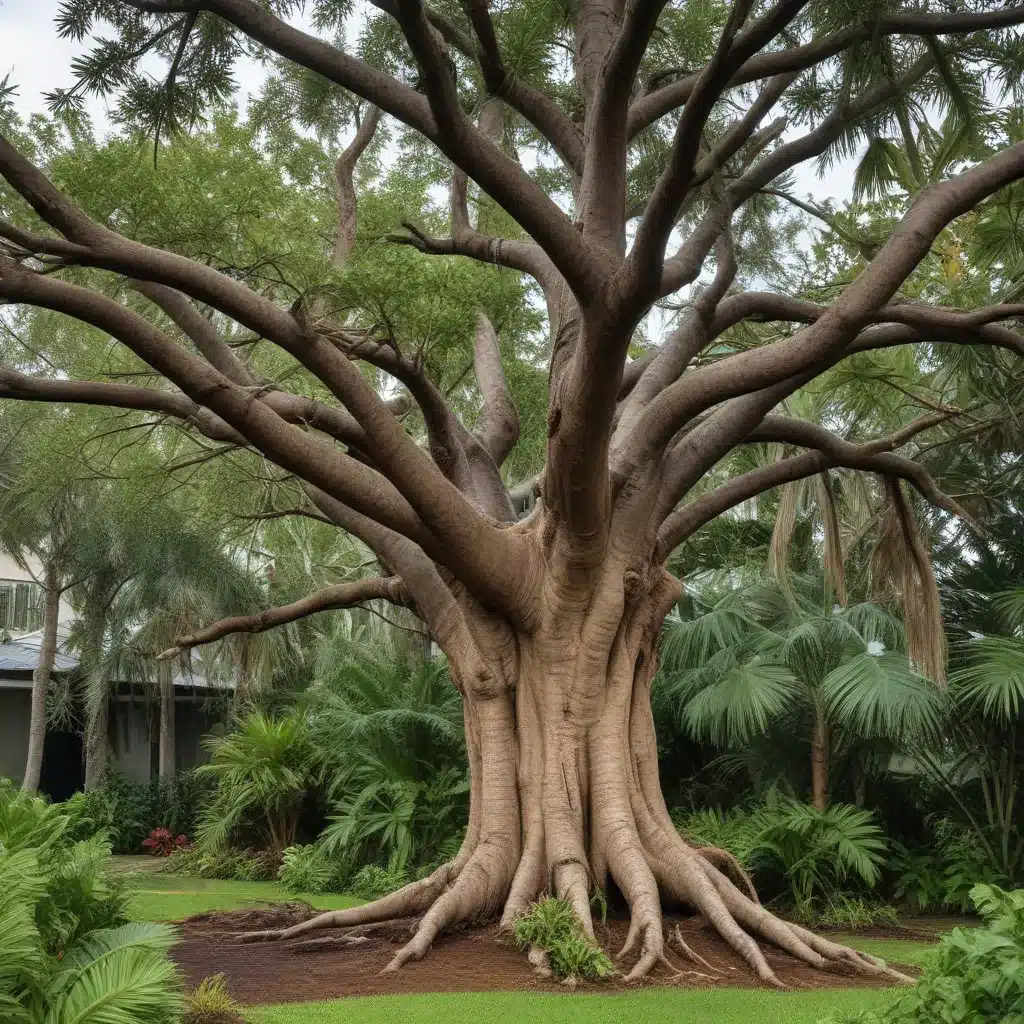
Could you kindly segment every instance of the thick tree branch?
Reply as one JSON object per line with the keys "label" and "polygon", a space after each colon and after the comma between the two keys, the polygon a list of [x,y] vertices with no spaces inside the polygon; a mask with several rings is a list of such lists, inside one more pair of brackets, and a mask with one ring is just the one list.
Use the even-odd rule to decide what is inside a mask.
{"label": "thick tree branch", "polygon": [[582,133],[553,100],[531,84],[509,73],[504,63],[488,8],[487,0],[466,0],[464,5],[479,43],[479,48],[475,55],[482,72],[485,86],[490,94],[501,99],[531,123],[555,151],[572,175],[578,178],[582,175],[584,152]]}
{"label": "thick tree branch", "polygon": [[910,480],[927,499],[974,524],[972,518],[949,496],[940,491],[931,476],[918,462],[890,454],[915,436],[948,419],[949,414],[932,414],[918,419],[892,434],[862,443],[851,443],[807,421],[791,421],[784,417],[766,417],[761,426],[748,436],[748,442],[779,441],[813,449],[766,464],[732,479],[687,503],[667,516],[659,529],[656,558],[662,561],[684,540],[712,520],[743,502],[785,483],[808,477],[832,468],[847,468],[895,475]]}
{"label": "thick tree branch", "polygon": [[[779,147],[756,162],[728,187],[723,205],[727,211],[735,210],[781,174],[800,163],[823,153],[851,124],[868,115],[911,86],[933,68],[935,60],[930,55],[920,58],[899,80],[878,83],[852,102],[836,109],[813,131]],[[667,295],[696,279],[721,230],[722,210],[716,206],[709,211],[677,252],[665,261],[659,292],[661,296]]]}
{"label": "thick tree branch", "polygon": [[[493,567],[478,576],[482,563],[510,543],[506,535],[492,526],[437,470],[430,458],[420,449],[351,361],[326,339],[311,331],[305,324],[241,284],[203,264],[129,240],[90,220],[0,135],[0,172],[48,223],[65,233],[77,246],[86,245],[90,264],[167,284],[208,303],[281,346],[318,377],[348,409],[367,435],[371,457],[405,498],[412,498],[417,519],[422,519],[433,535],[451,545],[448,561],[456,559],[470,575],[462,577],[471,589],[491,578],[480,593],[490,592],[490,598],[500,604],[500,596],[493,584]],[[80,289],[94,301],[97,295]],[[158,333],[164,346],[169,340]]]}
{"label": "thick tree branch", "polygon": [[370,105],[365,111],[353,140],[336,159],[334,168],[337,192],[338,224],[332,261],[337,268],[346,263],[355,244],[357,224],[354,173],[359,159],[371,143],[377,128],[382,111],[378,106]]}
{"label": "thick tree branch", "polygon": [[157,660],[167,660],[193,648],[205,645],[238,633],[261,633],[321,612],[348,608],[370,600],[386,600],[399,605],[405,604],[408,599],[399,577],[367,579],[329,586],[291,604],[275,607],[250,615],[226,617],[195,633],[179,638],[174,646],[157,655]]}
{"label": "thick tree branch", "polygon": [[500,466],[514,446],[519,437],[519,417],[509,392],[502,365],[498,336],[487,316],[479,312],[474,349],[474,365],[477,382],[484,401],[484,408],[473,430],[473,434],[491,457],[496,466]]}
{"label": "thick tree branch", "polygon": [[919,196],[875,259],[817,320],[788,339],[704,366],[683,377],[660,394],[646,409],[631,437],[625,464],[638,465],[648,453],[661,451],[678,429],[700,412],[730,397],[757,392],[795,375],[806,373],[844,351],[892,296],[925,255],[944,226],[988,195],[1024,176],[1024,144],[1014,145],[955,177],[930,187]]}
{"label": "thick tree branch", "polygon": [[[1018,5],[988,12],[936,13],[921,11],[891,12],[849,27],[803,45],[776,52],[759,53],[749,58],[735,73],[729,83],[731,88],[775,75],[801,71],[820,63],[860,43],[895,34],[927,36],[961,34],[1007,27],[1024,23],[1024,6]],[[698,70],[642,97],[632,104],[629,114],[629,134],[631,138],[661,117],[687,102],[702,72]]]}

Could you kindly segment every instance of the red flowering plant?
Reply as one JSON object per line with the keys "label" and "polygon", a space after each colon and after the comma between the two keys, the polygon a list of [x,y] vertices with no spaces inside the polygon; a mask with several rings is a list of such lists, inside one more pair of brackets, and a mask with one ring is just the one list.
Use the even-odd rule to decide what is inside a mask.
{"label": "red flowering plant", "polygon": [[182,833],[175,838],[168,829],[160,827],[152,830],[148,838],[142,842],[142,847],[149,851],[151,855],[159,857],[167,857],[174,851],[184,849],[189,845],[187,837]]}

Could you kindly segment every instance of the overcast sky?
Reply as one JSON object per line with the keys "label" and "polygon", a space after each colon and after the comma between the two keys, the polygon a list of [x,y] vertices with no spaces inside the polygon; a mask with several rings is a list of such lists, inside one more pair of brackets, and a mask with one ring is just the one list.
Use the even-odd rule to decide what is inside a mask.
{"label": "overcast sky", "polygon": [[[67,87],[73,84],[70,61],[81,52],[81,45],[57,37],[53,22],[60,0],[0,0],[0,79],[9,72],[19,91],[14,103],[21,114],[26,115],[45,109],[43,94],[58,87]],[[816,178],[813,165],[797,169],[795,191],[802,196],[812,195],[819,200],[830,196],[840,201],[849,198],[852,181],[853,162],[846,162],[829,173],[826,181]],[[237,65],[236,78],[244,95],[256,91],[262,78],[261,68],[252,62]],[[104,101],[91,98],[88,105],[94,124],[101,130],[108,125]]]}

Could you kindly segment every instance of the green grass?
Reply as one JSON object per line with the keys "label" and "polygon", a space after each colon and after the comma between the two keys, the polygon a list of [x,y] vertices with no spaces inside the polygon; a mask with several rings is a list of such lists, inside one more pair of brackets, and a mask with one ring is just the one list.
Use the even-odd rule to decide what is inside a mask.
{"label": "green grass", "polygon": [[[482,1020],[513,1024],[669,1024],[691,1021],[726,1024],[816,1024],[822,1017],[847,1011],[882,1007],[894,998],[893,990],[843,989],[781,993],[766,990],[721,988],[702,990],[655,989],[610,995],[511,992],[440,994],[354,998],[324,1002],[285,1004],[247,1008],[246,1015],[255,1024],[477,1024]],[[132,873],[122,876],[133,891],[132,917],[141,921],[179,920],[209,910],[238,908],[294,898],[275,883],[222,881],[189,876]],[[915,965],[933,946],[928,943],[839,935],[836,939],[892,962]],[[306,896],[306,900],[319,909],[334,909],[357,905],[360,901],[348,896]]]}
{"label": "green grass", "polygon": [[696,1021],[720,1024],[814,1024],[826,1015],[858,1009],[878,1009],[893,1000],[893,990],[833,990],[785,993],[756,989],[721,989],[697,990],[656,989],[613,995],[519,993],[515,992],[443,994],[354,998],[326,1002],[288,1004],[247,1008],[246,1013],[255,1024],[436,1024],[478,1024],[481,1020],[505,1024],[645,1024],[683,1024]]}
{"label": "green grass", "polygon": [[176,921],[211,910],[222,910],[253,906],[269,901],[274,902],[298,899],[304,899],[318,909],[341,909],[360,904],[361,900],[345,895],[299,896],[288,893],[274,882],[243,882],[205,879],[197,877],[146,873],[122,876],[134,893],[130,911],[132,919],[139,921]]}
{"label": "green grass", "polygon": [[833,940],[878,957],[888,962],[912,965],[920,965],[928,954],[935,949],[935,943],[931,942],[913,941],[897,939],[880,939],[868,938],[855,935],[846,936],[827,936]]}

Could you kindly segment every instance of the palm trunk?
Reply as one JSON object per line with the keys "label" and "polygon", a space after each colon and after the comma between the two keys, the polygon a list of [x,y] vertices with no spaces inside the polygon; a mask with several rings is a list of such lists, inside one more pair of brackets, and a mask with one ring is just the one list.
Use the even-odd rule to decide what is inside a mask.
{"label": "palm trunk", "polygon": [[46,730],[46,709],[49,685],[55,659],[59,610],[60,592],[54,574],[47,569],[44,585],[44,604],[42,634],[39,662],[33,674],[28,748],[22,790],[35,792],[40,786]]}
{"label": "palm trunk", "polygon": [[93,711],[87,729],[86,742],[85,791],[91,791],[100,787],[105,779],[109,746],[109,711],[106,697],[101,706]]}
{"label": "palm trunk", "polygon": [[175,770],[175,710],[173,676],[173,667],[169,660],[158,661],[158,678],[160,698],[159,767],[159,778],[163,781],[168,781],[173,777]]}
{"label": "palm trunk", "polygon": [[829,774],[828,763],[828,725],[825,719],[824,710],[820,703],[815,702],[814,719],[811,746],[811,774],[812,804],[815,809],[822,812],[826,810],[828,805]]}

